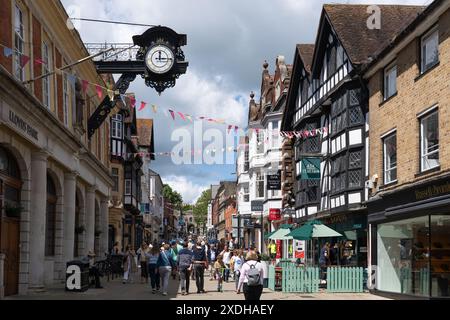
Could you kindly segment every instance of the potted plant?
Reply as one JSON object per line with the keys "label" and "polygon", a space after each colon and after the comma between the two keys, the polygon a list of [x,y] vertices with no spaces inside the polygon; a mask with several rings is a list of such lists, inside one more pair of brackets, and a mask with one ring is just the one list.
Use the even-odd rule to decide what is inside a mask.
{"label": "potted plant", "polygon": [[4,207],[5,213],[7,217],[12,218],[20,218],[21,213],[23,209],[24,208],[14,205],[13,205],[6,203]]}
{"label": "potted plant", "polygon": [[83,226],[79,226],[75,228],[75,233],[77,234],[81,234],[85,231],[85,227]]}
{"label": "potted plant", "polygon": [[271,260],[269,255],[265,254],[261,254],[261,263],[263,267],[264,273],[264,288],[268,288],[269,269],[269,265]]}

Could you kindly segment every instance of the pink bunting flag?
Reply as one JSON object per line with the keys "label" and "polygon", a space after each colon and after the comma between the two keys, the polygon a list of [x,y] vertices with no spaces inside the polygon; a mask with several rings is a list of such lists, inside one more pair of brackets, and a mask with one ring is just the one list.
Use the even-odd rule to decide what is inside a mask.
{"label": "pink bunting flag", "polygon": [[38,58],[34,60],[35,64],[39,64],[42,65],[46,63],[41,59]]}
{"label": "pink bunting flag", "polygon": [[30,60],[30,57],[26,56],[27,55],[22,55],[21,60],[21,66],[22,68],[26,66]]}
{"label": "pink bunting flag", "polygon": [[239,128],[238,126],[235,126],[235,132],[237,135]]}
{"label": "pink bunting flag", "polygon": [[179,112],[178,113],[182,119],[183,120],[185,121],[186,119],[183,113]]}
{"label": "pink bunting flag", "polygon": [[170,110],[169,111],[173,119],[174,121],[175,119],[175,115],[174,111]]}
{"label": "pink bunting flag", "polygon": [[136,105],[136,101],[135,97],[131,96],[130,97],[130,102],[131,108],[135,108]]}
{"label": "pink bunting flag", "polygon": [[82,87],[83,93],[86,93],[87,89],[89,85],[89,82],[86,80],[82,80]]}
{"label": "pink bunting flag", "polygon": [[227,132],[229,135],[233,126],[231,125],[229,125],[228,128]]}
{"label": "pink bunting flag", "polygon": [[101,86],[97,85],[95,85],[97,96],[100,98],[98,99],[102,99],[103,95],[103,90]]}
{"label": "pink bunting flag", "polygon": [[141,105],[138,111],[140,111],[144,110],[147,104],[146,102],[141,102]]}

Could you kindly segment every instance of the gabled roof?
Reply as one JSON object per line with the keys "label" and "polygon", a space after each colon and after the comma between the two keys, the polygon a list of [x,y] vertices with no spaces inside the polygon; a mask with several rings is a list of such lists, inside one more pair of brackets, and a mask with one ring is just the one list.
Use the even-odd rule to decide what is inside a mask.
{"label": "gabled roof", "polygon": [[306,70],[310,73],[311,71],[312,62],[314,54],[315,45],[313,44],[298,44],[297,46],[297,50],[301,59],[302,60]]}
{"label": "gabled roof", "polygon": [[153,119],[137,119],[137,129],[139,140],[139,146],[141,147],[148,148],[150,153],[154,153],[154,136]]}
{"label": "gabled roof", "polygon": [[[381,11],[381,29],[368,29],[367,23],[371,15],[367,10],[369,5],[328,4],[323,6],[323,12],[327,17],[350,58],[351,62],[355,65],[366,63],[372,55],[373,56],[382,48],[386,47],[402,30],[416,18],[426,7],[422,6],[390,5],[378,5]],[[323,19],[321,19],[321,24],[323,23]]]}

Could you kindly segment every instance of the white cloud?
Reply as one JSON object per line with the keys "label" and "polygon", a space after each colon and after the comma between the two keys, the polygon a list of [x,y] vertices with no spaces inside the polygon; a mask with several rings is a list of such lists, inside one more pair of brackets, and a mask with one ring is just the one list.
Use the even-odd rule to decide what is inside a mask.
{"label": "white cloud", "polygon": [[204,190],[208,189],[209,185],[202,185],[196,184],[191,181],[189,181],[186,177],[182,176],[175,176],[171,175],[173,176],[162,177],[163,183],[170,185],[172,189],[178,192],[182,195],[184,202],[190,204],[195,204],[201,194]]}

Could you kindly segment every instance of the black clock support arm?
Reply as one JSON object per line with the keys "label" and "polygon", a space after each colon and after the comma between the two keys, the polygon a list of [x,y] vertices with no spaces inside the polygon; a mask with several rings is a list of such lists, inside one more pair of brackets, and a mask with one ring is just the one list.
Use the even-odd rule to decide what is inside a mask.
{"label": "black clock support arm", "polygon": [[135,80],[137,75],[133,73],[124,73],[119,79],[115,85],[114,91],[119,91],[120,94],[119,96],[115,96],[114,101],[111,101],[109,96],[106,96],[102,102],[93,114],[88,121],[88,138],[91,139],[95,132],[103,123],[109,115],[114,108],[116,104],[117,99],[121,99],[120,96],[125,94],[130,86],[131,82]]}

